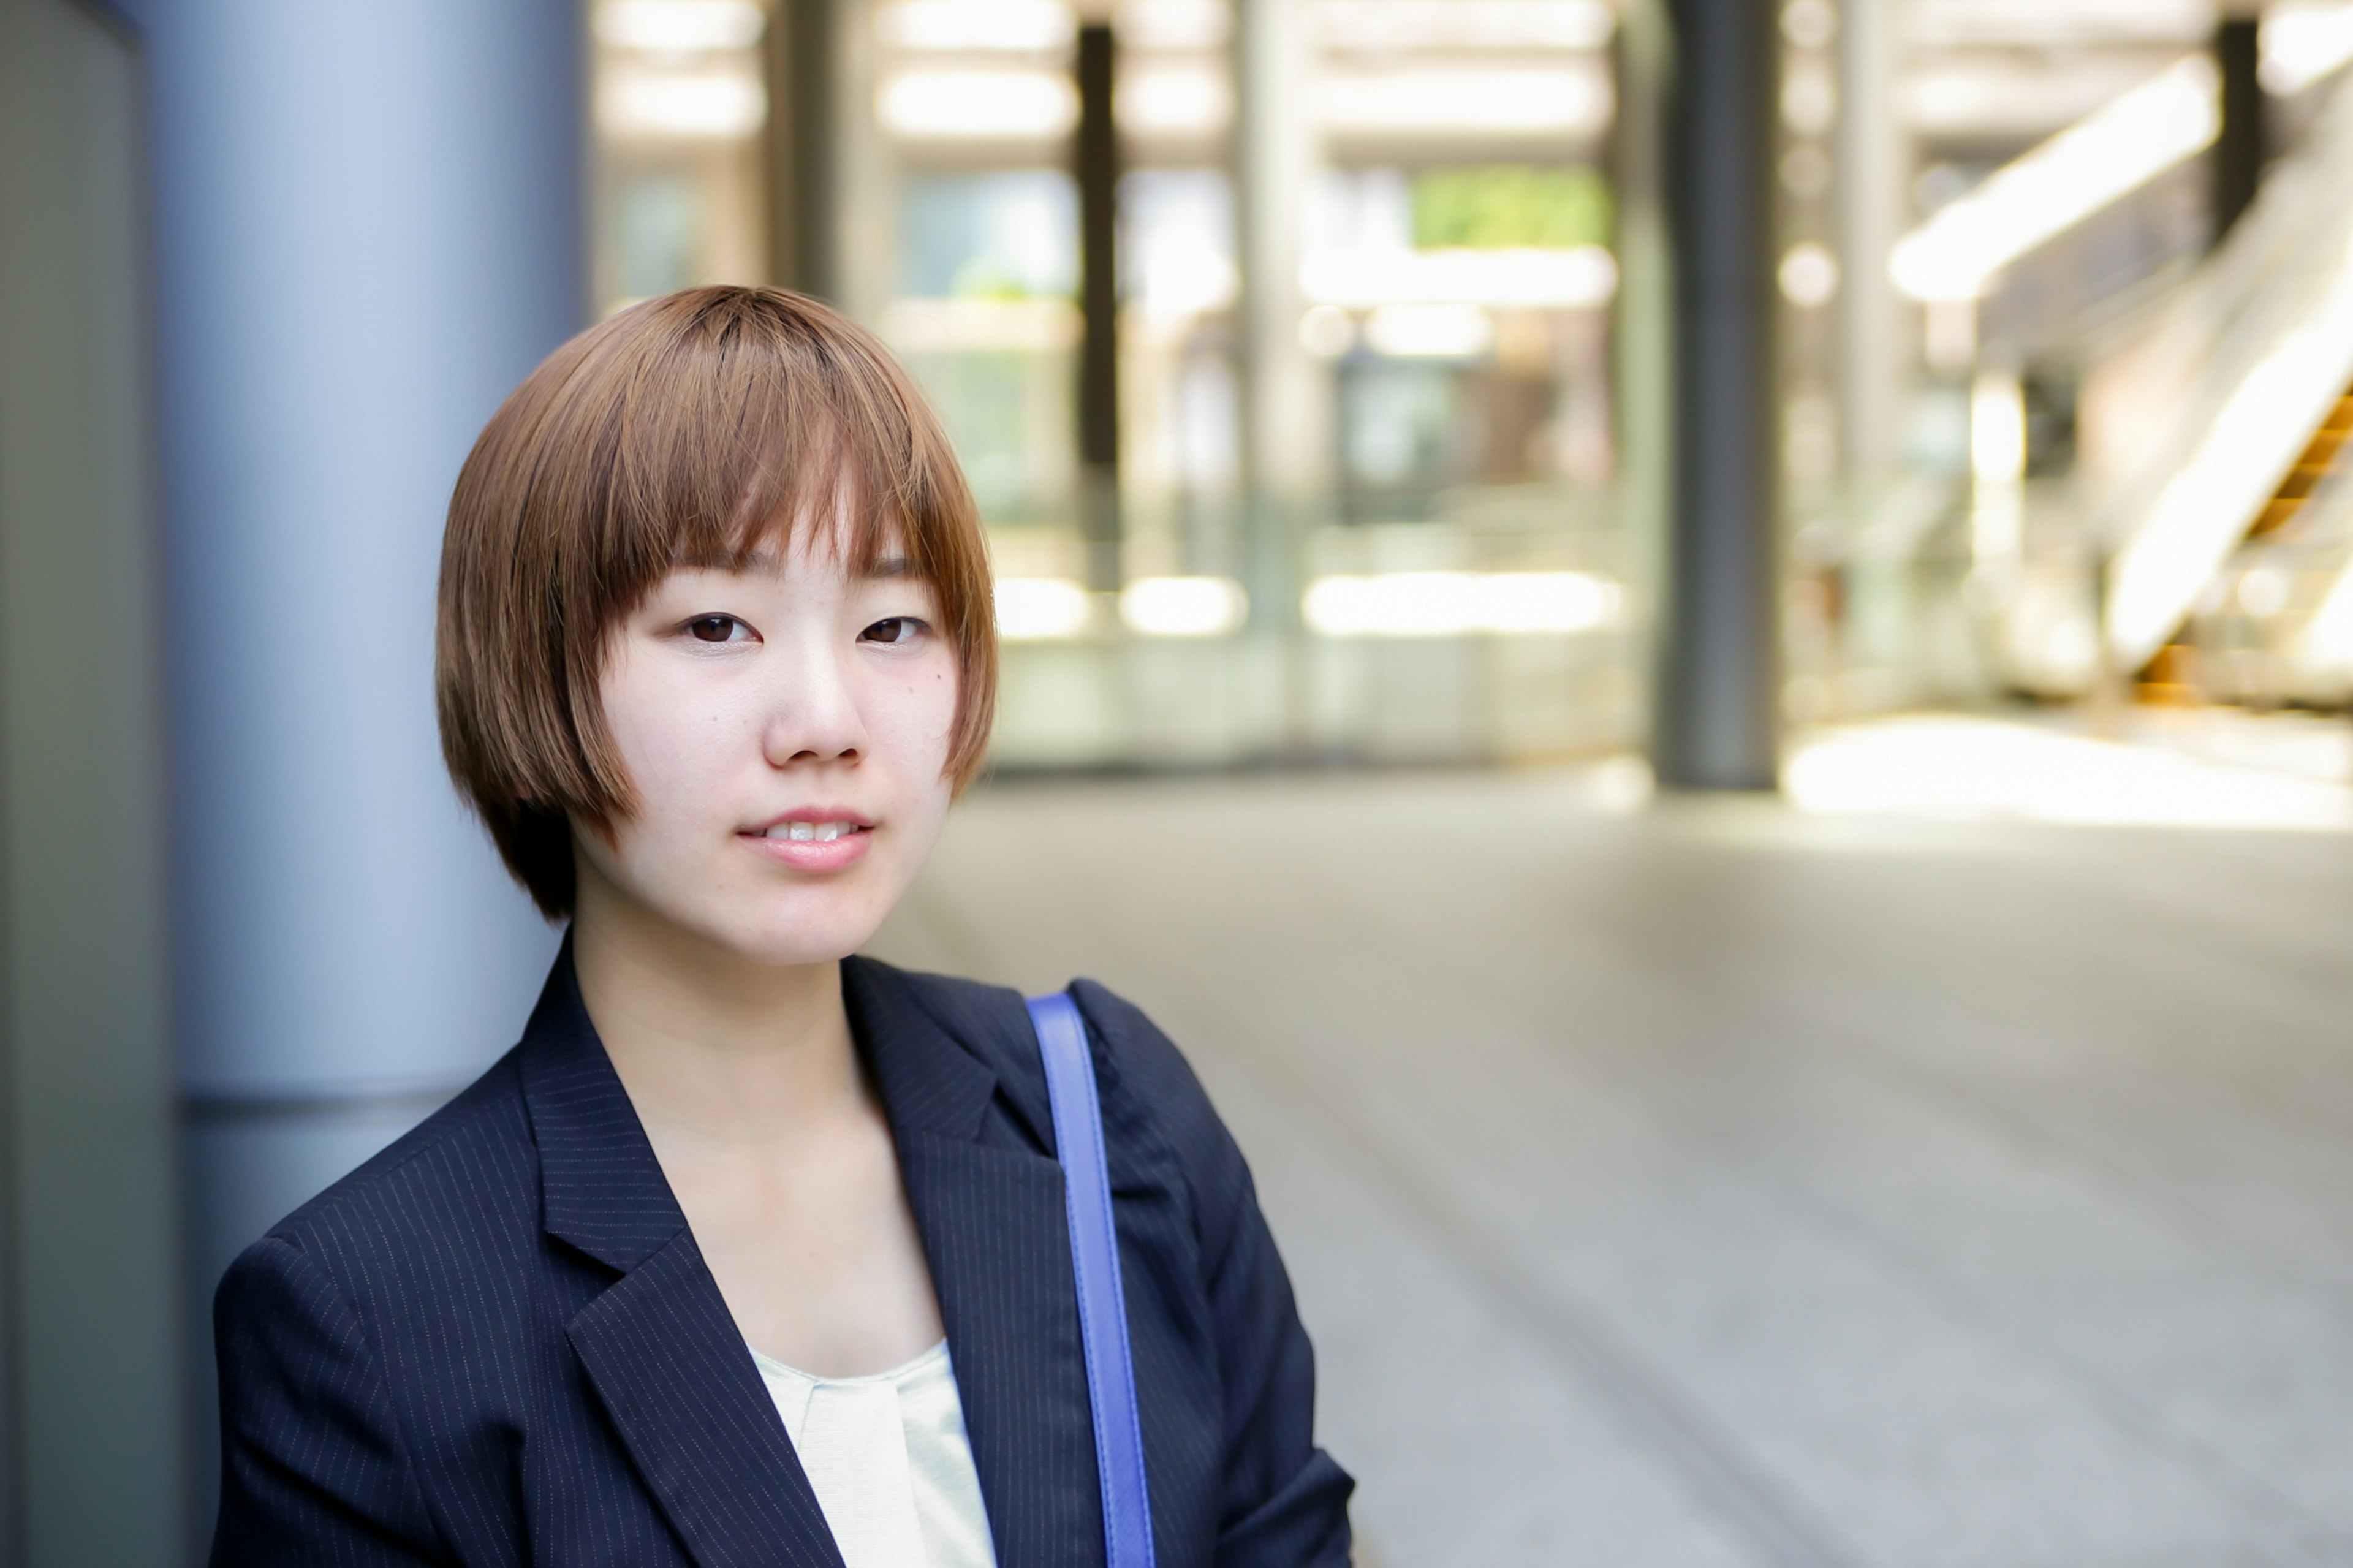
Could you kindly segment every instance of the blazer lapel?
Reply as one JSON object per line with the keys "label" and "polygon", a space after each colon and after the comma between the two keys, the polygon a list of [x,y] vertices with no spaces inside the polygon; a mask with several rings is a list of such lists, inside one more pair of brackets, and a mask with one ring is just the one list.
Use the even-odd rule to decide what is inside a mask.
{"label": "blazer lapel", "polygon": [[[854,959],[844,963],[844,998],[894,1128],[904,1184],[923,1240],[944,1322],[965,1422],[1000,1568],[1096,1568],[1105,1561],[1100,1489],[1060,1165],[1050,1154],[982,1141],[992,1100],[1001,1099],[1039,1145],[1051,1149],[1050,1124],[1002,1085],[982,1058],[915,1003],[904,980],[885,966]],[[988,1047],[1036,1050],[1018,997],[1003,993],[1004,1016],[957,1017],[959,1032],[986,1034]]]}
{"label": "blazer lapel", "polygon": [[786,1564],[800,1568],[843,1568],[839,1553],[770,1399],[690,1233],[682,1232],[573,1317],[568,1335],[635,1462],[696,1561],[706,1568]]}
{"label": "blazer lapel", "polygon": [[571,1318],[567,1334],[635,1464],[695,1562],[704,1568],[842,1568],[841,1559],[770,1398],[580,1001],[567,940],[527,1028],[520,1067],[541,1161],[544,1230],[619,1273],[621,1278]]}

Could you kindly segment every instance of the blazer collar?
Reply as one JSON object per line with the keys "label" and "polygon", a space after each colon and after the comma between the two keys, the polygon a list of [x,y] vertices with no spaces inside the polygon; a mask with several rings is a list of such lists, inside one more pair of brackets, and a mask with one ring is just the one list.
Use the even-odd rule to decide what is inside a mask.
{"label": "blazer collar", "polygon": [[[541,1163],[543,1229],[609,1267],[626,1273],[669,1244],[688,1226],[586,1009],[566,936],[524,1031],[518,1064]],[[910,997],[906,984],[891,967],[853,956],[842,964],[844,998],[853,1032],[900,1142],[919,1132],[976,1142],[1000,1080],[996,1073]],[[1043,1148],[1050,1148],[1050,1121],[1018,1095],[1011,1106]],[[1002,1033],[1006,1020],[989,1019],[994,1033]],[[1028,1023],[1017,1005],[1012,1008],[1025,1034]]]}
{"label": "blazer collar", "polygon": [[[844,963],[844,997],[893,1126],[902,1181],[924,1247],[955,1367],[968,1438],[990,1522],[998,1568],[1100,1568],[1104,1549],[1090,1396],[1076,1307],[1062,1172],[1055,1158],[1042,1073],[995,1072],[981,1054],[1008,1064],[1038,1051],[1032,1026],[1017,994],[959,988],[951,1027],[924,1007],[927,987],[869,960]],[[983,1136],[993,1097],[1017,1130]]]}
{"label": "blazer collar", "polygon": [[[1042,1096],[1018,1077],[1008,1085],[959,1037],[977,1033],[982,1049],[1035,1049],[1017,996],[949,1028],[919,1004],[915,987],[886,965],[854,958],[843,963],[844,1005],[889,1118],[944,1323],[999,1568],[1085,1568],[1103,1553],[1092,1434],[1059,1164],[1050,1156],[984,1137],[994,1098],[1042,1149],[1052,1147]],[[518,1068],[540,1157],[543,1229],[624,1276],[572,1319],[566,1331],[634,1460],[701,1564],[776,1562],[839,1568],[829,1532],[761,1381],[582,1002],[567,938],[526,1029]]]}
{"label": "blazer collar", "polygon": [[524,1031],[517,1065],[540,1160],[543,1229],[617,1271],[629,1272],[687,1230],[687,1225],[636,1114],[586,1013],[574,969],[571,941],[566,935]]}
{"label": "blazer collar", "polygon": [[[920,1004],[907,977],[891,966],[860,956],[842,962],[842,988],[852,1032],[881,1098],[894,1133],[902,1140],[912,1133],[928,1132],[967,1141],[978,1140],[991,1100],[1024,1086],[1001,1080],[975,1047],[1003,1050],[1007,1019],[991,1011],[958,1019],[964,1033],[987,1036],[985,1040],[961,1040]],[[1027,1016],[1010,992],[1001,994],[1021,1043],[1034,1053]],[[1014,1105],[1023,1122],[1029,1122],[1026,1105]],[[1047,1140],[1039,1147],[1051,1148],[1050,1121]]]}

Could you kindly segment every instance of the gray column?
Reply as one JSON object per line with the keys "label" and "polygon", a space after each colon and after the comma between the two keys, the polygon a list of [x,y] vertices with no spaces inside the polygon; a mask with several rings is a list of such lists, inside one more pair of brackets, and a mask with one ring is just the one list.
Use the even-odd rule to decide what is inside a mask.
{"label": "gray column", "polygon": [[168,973],[164,747],[151,445],[140,69],[133,33],[73,0],[0,0],[0,1560],[19,1568],[165,1568],[183,1560],[185,1394]]}
{"label": "gray column", "polygon": [[1762,0],[1671,0],[1678,54],[1668,116],[1665,191],[1676,273],[1676,455],[1652,761],[1663,785],[1701,789],[1770,789],[1778,784],[1780,489],[1776,351],[1775,152],[1778,138],[1778,36],[1777,7]]}
{"label": "gray column", "polygon": [[767,34],[767,58],[771,272],[776,283],[832,301],[840,300],[840,122],[844,106],[839,87],[841,0],[778,0]]}
{"label": "gray column", "polygon": [[1076,390],[1076,443],[1080,465],[1080,520],[1086,550],[1088,586],[1097,590],[1116,590],[1121,581],[1119,465],[1117,195],[1121,161],[1114,111],[1115,40],[1109,22],[1087,22],[1077,30],[1074,72],[1081,114],[1073,141],[1072,171],[1080,214],[1082,336]]}
{"label": "gray column", "polygon": [[1864,500],[1894,477],[1901,462],[1909,369],[1902,304],[1889,275],[1889,258],[1909,215],[1912,148],[1896,100],[1905,45],[1907,0],[1843,0],[1838,48],[1841,87],[1836,148],[1836,217],[1841,279],[1839,304],[1839,394],[1841,462],[1855,494]]}
{"label": "gray column", "polygon": [[1239,272],[1240,464],[1247,527],[1245,571],[1254,631],[1280,645],[1286,714],[1281,749],[1296,751],[1306,744],[1306,666],[1300,611],[1303,535],[1330,490],[1333,447],[1330,374],[1301,345],[1303,217],[1320,144],[1310,98],[1314,60],[1305,0],[1239,0],[1233,45],[1238,101],[1234,155]]}
{"label": "gray column", "polygon": [[830,8],[830,113],[821,155],[830,161],[831,197],[807,196],[797,209],[814,219],[817,201],[830,200],[822,221],[830,227],[834,289],[825,296],[852,319],[879,327],[898,292],[899,224],[902,178],[897,150],[875,110],[882,63],[876,26],[883,0],[791,0],[794,5],[825,5]]}
{"label": "gray column", "polygon": [[1616,195],[1615,248],[1620,280],[1612,309],[1612,383],[1617,445],[1615,493],[1621,522],[1635,541],[1638,580],[1665,584],[1672,500],[1675,412],[1672,384],[1674,330],[1673,257],[1663,205],[1665,94],[1672,80],[1672,34],[1663,0],[1622,0],[1614,44],[1617,121],[1611,152]]}
{"label": "gray column", "polygon": [[1313,55],[1304,0],[1242,0],[1237,8],[1235,40],[1237,235],[1240,278],[1244,483],[1254,499],[1296,508],[1315,497],[1330,478],[1329,395],[1325,374],[1300,343],[1303,216],[1319,153],[1311,98]]}
{"label": "gray column", "polygon": [[2260,20],[2255,15],[2226,15],[2217,26],[2211,47],[2220,81],[2221,127],[2211,155],[2211,216],[2212,242],[2218,245],[2253,202],[2271,153],[2266,98],[2260,80]]}
{"label": "gray column", "polygon": [[508,880],[441,769],[430,694],[434,589],[447,496],[470,441],[512,384],[586,320],[581,14],[575,0],[415,0],[361,6],[301,0],[149,0],[175,760],[174,836],[183,1082],[191,1117],[193,1283],[206,1293],[228,1257],[483,1067],[515,1038],[555,939]]}

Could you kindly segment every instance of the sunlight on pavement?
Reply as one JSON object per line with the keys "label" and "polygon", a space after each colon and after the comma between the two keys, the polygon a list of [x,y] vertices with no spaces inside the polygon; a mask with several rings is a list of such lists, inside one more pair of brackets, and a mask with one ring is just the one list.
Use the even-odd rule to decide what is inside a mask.
{"label": "sunlight on pavement", "polygon": [[1798,743],[1785,770],[1786,795],[1798,809],[1815,814],[1877,814],[1965,819],[2010,819],[2074,825],[2320,832],[2353,832],[2353,787],[2144,746],[2064,734],[2021,723],[1957,716],[1918,716],[1826,729]]}

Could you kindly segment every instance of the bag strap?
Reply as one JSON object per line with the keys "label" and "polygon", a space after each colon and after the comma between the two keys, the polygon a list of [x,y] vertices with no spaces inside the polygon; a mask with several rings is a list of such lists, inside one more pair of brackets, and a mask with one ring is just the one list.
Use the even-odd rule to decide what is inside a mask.
{"label": "bag strap", "polygon": [[1030,998],[1027,1004],[1041,1050],[1058,1150],[1064,1171],[1067,1212],[1103,1500],[1107,1568],[1154,1568],[1154,1551],[1144,1454],[1095,1075],[1083,1020],[1067,993]]}

